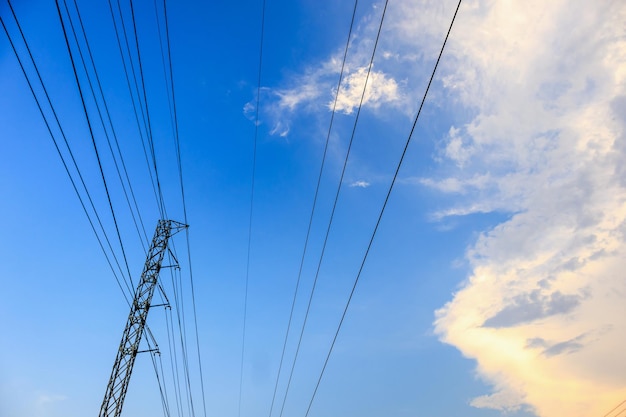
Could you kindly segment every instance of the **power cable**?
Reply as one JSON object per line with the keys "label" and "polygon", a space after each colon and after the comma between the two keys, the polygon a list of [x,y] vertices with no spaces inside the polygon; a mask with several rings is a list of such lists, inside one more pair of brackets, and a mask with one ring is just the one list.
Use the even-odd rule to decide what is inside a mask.
{"label": "power cable", "polygon": [[348,299],[343,312],[321,372],[318,379],[314,392],[309,403],[305,417],[309,416],[308,415],[315,397],[328,362],[344,320],[369,253],[394,186],[408,148],[410,144],[416,125],[422,110],[437,69],[460,7],[462,0],[459,0],[434,67],[409,134],[404,148],[397,166],[375,226],[364,255]]}
{"label": "power cable", "polygon": [[[166,54],[164,48],[164,44],[161,24],[161,20],[159,16],[159,11],[157,3],[157,0],[154,0],[154,4],[155,18],[157,26],[157,30],[161,55],[161,59],[163,72],[166,88],[168,102],[168,106],[170,114],[172,131],[174,136],[176,135],[175,128],[176,122],[174,119],[174,112],[172,102],[173,101],[170,87],[173,75],[167,71],[168,65],[166,62]],[[165,31],[168,32],[165,0],[163,1],[163,13],[165,16]],[[169,49],[169,38],[168,40],[167,46]],[[168,56],[171,57],[168,49]],[[170,35],[166,33],[166,37]],[[170,66],[169,65],[171,71],[171,64]]]}
{"label": "power cable", "polygon": [[[136,227],[139,234],[140,241],[142,241],[138,226],[126,191],[115,155],[112,148],[110,139],[108,135],[100,107],[98,103],[91,79],[89,75],[83,54],[81,50],[77,35],[65,0],[63,1],[70,25],[85,73],[102,125],[115,165],[122,187]],[[150,328],[146,326],[147,335],[150,337],[146,339],[150,352],[153,352],[151,357],[158,385],[165,417],[169,417],[169,408],[167,398],[167,388],[162,384],[155,358],[154,353],[159,351],[158,345]],[[81,19],[81,26],[85,40],[89,53],[102,98],[113,133],[115,135],[115,133],[106,104],[106,100],[102,91],[102,88],[93,59]],[[73,3],[80,18],[80,16],[76,2]],[[154,349],[150,342],[151,337],[154,344]],[[123,163],[123,158],[120,151],[120,157]],[[117,137],[114,135],[116,144],[117,142]],[[129,179],[129,186],[132,186]],[[126,171],[126,176],[128,179],[128,174]],[[119,150],[119,143],[118,145],[118,152]]]}
{"label": "power cable", "polygon": [[117,151],[118,152],[126,180],[128,184],[130,192],[141,226],[143,230],[146,241],[149,245],[150,240],[147,235],[145,226],[141,215],[133,188],[129,177],[127,168],[120,147],[106,100],[100,80],[97,74],[95,62],[88,41],[82,18],[76,0],[74,0],[74,4],[81,28],[85,41],[89,55],[94,71],[99,89],[107,115],[113,136]]}
{"label": "power cable", "polygon": [[245,293],[244,302],[244,310],[242,336],[242,344],[240,368],[239,401],[238,399],[238,416],[241,417],[241,410],[243,386],[243,370],[245,350],[247,311],[248,293],[249,281],[250,259],[252,232],[254,193],[255,186],[257,147],[259,111],[263,54],[263,49],[265,26],[266,1],[263,0],[262,7],[260,40],[257,83],[257,91],[255,115],[255,128],[253,148],[252,175],[250,205],[246,267]]}
{"label": "power cable", "polygon": [[[185,388],[188,405],[188,410],[191,416],[195,416],[195,410],[193,405],[193,401],[189,369],[189,365],[186,342],[186,335],[184,317],[184,308],[182,307],[183,301],[183,293],[182,280],[179,272],[177,281],[173,277],[173,283],[174,300],[176,308],[177,323],[178,325],[181,350],[183,371],[184,375]],[[176,271],[180,272],[177,268]]]}
{"label": "power cable", "polygon": [[65,0],[62,0],[67,14],[70,27],[79,55],[97,111],[117,173],[134,225],[145,253],[147,253],[143,238],[149,245],[149,241],[128,173],[124,159],[122,154],[109,110],[89,43],[76,1],[74,0],[74,5],[93,71],[96,82],[102,101],[116,147],[119,154],[120,161],[127,180],[129,189],[132,196],[141,226],[141,231],[137,220],[120,169],[105,123],[103,115],[94,90],[94,86],[87,67],[82,50],[81,50],[75,27]]}
{"label": "power cable", "polygon": [[[127,66],[120,36],[119,29],[116,22],[115,13],[113,7],[112,0],[109,0],[108,2],[119,51],[124,71],[126,82],[128,89],[139,134],[147,168],[157,206],[160,208],[159,199],[149,159],[144,136],[137,108],[137,104],[141,112],[147,136],[147,127],[144,113],[141,104],[139,91],[129,44],[119,0],[117,2],[125,43],[129,56],[129,65]],[[139,103],[135,103],[135,97],[129,75],[128,66],[130,66],[134,81]]]}
{"label": "power cable", "polygon": [[[82,206],[104,254],[124,295],[128,306],[130,303],[116,273],[115,272],[100,238],[82,198],[63,155],[59,147],[54,134],[37,96],[32,84],[11,37],[7,27],[1,18],[3,28],[10,42],[17,59],[41,114],[66,171]],[[82,176],[74,158],[62,128],[44,84],[33,57],[31,53],[12,6],[9,1],[12,13],[20,32],[38,76],[42,87],[48,100],[49,105],[53,113],[73,162],[76,170],[81,180],[86,193],[92,205],[92,208],[96,216],[113,255],[116,260],[115,253],[111,246],[106,233],[99,218],[98,213],[91,199],[90,194],[82,178]],[[115,216],[103,171],[95,141],[91,124],[87,112],[84,98],[78,77],[74,59],[73,58],[70,45],[59,4],[57,0],[56,4],[59,17],[62,26],[66,44],[72,63],[73,70],[79,90],[79,92],[89,127],[92,140],[98,161],[105,188],[116,227],[122,250],[125,255]],[[103,128],[109,142],[109,148],[114,158],[116,157],[112,149],[102,114],[95,92],[79,42],[75,28],[67,4],[64,0],[63,2],[67,16],[80,57],[88,81],[92,96],[98,110],[98,114],[102,123]],[[166,415],[169,415],[169,408],[167,401],[166,387],[161,385],[158,369],[153,358],[153,362]],[[87,45],[98,84],[103,101],[106,108],[106,103],[99,80],[91,52],[80,16],[76,3],[74,3],[78,15],[80,20],[84,38]],[[119,169],[116,162],[116,167],[118,170],[118,176],[123,187],[124,186]],[[145,339],[151,351],[152,349],[150,339]],[[109,122],[114,133],[114,130],[109,114]],[[132,291],[128,286],[128,282],[125,283],[129,291],[132,295]],[[125,192],[127,201],[130,208],[130,202]],[[146,327],[148,334],[151,335],[150,329]],[[121,152],[118,144],[118,151],[121,157]],[[128,272],[132,284],[132,279],[129,271]],[[125,177],[129,178],[127,172]],[[125,264],[128,270],[128,263]],[[138,227],[135,221],[136,228]]]}
{"label": "power cable", "polygon": [[[31,92],[48,131],[70,181],[101,249],[127,304],[130,308],[131,303],[111,262],[84,202],[59,146],[54,134],[33,87],[29,77],[22,62],[12,39],[0,15],[0,20]],[[73,163],[97,220],[103,234],[124,281],[131,297],[133,293],[129,286],[128,282],[125,278],[107,234],[103,226],[90,194],[83,179],[82,175],[70,147],[60,122],[35,61],[10,1],[8,0],[9,6],[26,48],[29,54],[29,56],[56,122]],[[147,334],[152,334],[151,330],[147,324],[146,328]]]}
{"label": "power cable", "polygon": [[614,412],[621,406],[625,404],[626,404],[626,400],[624,400],[616,406],[611,410],[604,415],[603,417],[607,417]]}
{"label": "power cable", "polygon": [[[165,383],[165,374],[163,368],[162,357],[159,353],[159,362],[161,373],[163,376],[164,381],[162,394],[161,397],[164,409],[164,413],[165,417],[170,417],[170,409],[167,391],[167,386]],[[158,372],[157,374],[157,380],[158,378]],[[159,386],[160,388],[160,384],[159,382]]]}
{"label": "power cable", "polygon": [[85,101],[79,79],[69,41],[59,5],[58,0],[54,0],[56,5],[64,36],[77,86],[81,100],[83,110],[87,123],[99,168],[113,220],[123,256],[128,273],[131,286],[134,286],[122,240],[110,195],[99,154],[95,140],[94,134],[88,113]]}
{"label": "power cable", "polygon": [[283,344],[281,356],[273,394],[269,413],[268,417],[271,417],[273,409],[284,358],[288,339],[290,333],[295,306],[300,284],[304,262],[307,250],[315,211],[323,172],[335,114],[338,97],[344,73],[345,65],[358,4],[358,0],[355,1],[351,19],[349,31],[347,38],[336,92],[328,131],[327,135],[320,168],[307,230],[297,279],[286,332]]}
{"label": "power cable", "polygon": [[160,208],[162,218],[166,218],[167,214],[164,203],[163,195],[158,172],[154,141],[150,118],[150,113],[149,109],[142,62],[137,31],[137,28],[133,4],[133,0],[130,0],[130,6],[136,47],[141,85],[143,93],[144,105],[145,105],[148,131],[148,141],[150,146],[154,172],[159,196]]}
{"label": "power cable", "polygon": [[280,416],[282,416],[298,356],[307,322],[321,267],[324,256],[338,201],[353,142],[363,103],[377,48],[388,4],[388,0],[386,0],[383,10],[371,57],[369,63],[362,93],[355,118],[351,135],[343,165],[328,224],[320,255],[313,284],[307,306],[296,350],[282,404]]}
{"label": "power cable", "polygon": [[[60,132],[73,164],[94,214],[106,241],[112,256],[119,270],[123,280],[130,295],[132,296],[133,292],[126,278],[113,249],[90,194],[67,139],[42,78],[18,19],[10,1],[8,0],[8,4],[27,51],[32,64]],[[124,296],[126,302],[130,305],[127,294],[123,287],[119,278],[113,267],[106,251],[74,180],[49,123],[28,75],[7,28],[3,21],[3,26],[18,62],[28,84],[32,94],[59,156],[71,182],[76,194],[87,217],[91,227],[110,267],[118,285]]]}
{"label": "power cable", "polygon": [[[164,413],[164,417],[170,417],[169,408],[167,398],[167,393],[165,385],[161,383],[161,378],[157,364],[154,356],[158,353],[160,358],[160,350],[157,343],[151,330],[147,329],[147,333],[148,337],[145,339],[148,346],[147,352],[145,353],[150,353],[151,360],[157,381],[158,386],[160,395],[161,402],[163,409]],[[152,339],[154,346],[151,344],[150,339]]]}
{"label": "power cable", "polygon": [[[170,364],[175,393],[175,397],[176,405],[179,415],[183,416],[182,407],[182,400],[180,386],[180,380],[178,372],[178,359],[175,341],[174,340],[174,325],[171,310],[171,308],[165,311],[168,341],[168,345],[170,350]],[[171,324],[171,336],[170,333],[170,322]],[[172,281],[173,283],[173,276]]]}
{"label": "power cable", "polygon": [[[169,28],[167,13],[167,1],[163,0],[163,10],[165,26],[166,43],[169,67],[172,108],[174,127],[174,133],[178,168],[183,208],[184,220],[185,224],[189,224],[188,220],[182,168],[180,143],[177,112],[173,74]],[[195,289],[193,275],[189,228],[187,227],[185,231],[187,250],[193,313],[195,333],[197,357],[201,389],[204,416],[207,416],[203,373],[200,348],[197,315],[197,311],[195,297]]]}

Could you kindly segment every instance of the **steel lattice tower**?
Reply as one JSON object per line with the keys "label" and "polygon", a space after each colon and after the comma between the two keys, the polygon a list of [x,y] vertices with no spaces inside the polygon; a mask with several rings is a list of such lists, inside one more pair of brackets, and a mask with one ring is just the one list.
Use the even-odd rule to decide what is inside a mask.
{"label": "steel lattice tower", "polygon": [[137,287],[119,348],[101,408],[99,417],[120,417],[134,363],[145,327],[148,312],[157,283],[159,274],[169,239],[175,233],[189,226],[170,220],[159,220],[146,260],[140,281]]}

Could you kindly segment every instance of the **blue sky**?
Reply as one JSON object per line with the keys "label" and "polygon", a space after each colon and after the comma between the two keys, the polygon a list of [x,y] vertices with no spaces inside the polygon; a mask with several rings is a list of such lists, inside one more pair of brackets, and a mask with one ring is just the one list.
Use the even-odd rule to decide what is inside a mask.
{"label": "blue sky", "polygon": [[[618,2],[554,1],[464,1],[309,414],[313,416],[426,416],[513,417],[602,416],[626,399],[625,339],[626,123],[626,8]],[[353,3],[301,1],[266,2],[261,85],[257,86],[262,2],[173,2],[167,5],[195,296],[207,415],[278,417],[314,277],[384,5],[376,1],[359,2],[322,177],[274,410],[270,409],[347,36]],[[0,416],[69,417],[98,412],[129,309],[85,216],[4,32],[0,44],[0,213],[5,220],[0,261],[3,301],[0,305]],[[385,18],[285,407],[284,416],[305,414],[457,2],[390,0]],[[121,254],[54,1],[12,2],[117,257]],[[148,237],[159,217],[107,2],[78,2],[81,14]],[[169,218],[184,221],[174,140],[153,2],[136,2],[135,10],[159,173]],[[93,124],[133,280],[138,280],[145,258],[100,125]],[[146,416],[163,414],[150,354],[138,356],[125,406],[126,415]],[[197,366],[186,239],[181,233],[173,238],[181,267],[180,293],[188,331],[192,388],[196,415],[204,415]],[[166,366],[169,362],[168,323],[162,307],[153,308],[148,319]],[[0,14],[14,40],[20,37],[6,0],[0,2]],[[252,166],[256,131],[256,162],[248,276],[247,269]],[[243,373],[241,367],[246,275],[248,291]],[[170,274],[161,274],[167,298],[175,298]],[[93,101],[86,101],[92,119],[96,117]]]}

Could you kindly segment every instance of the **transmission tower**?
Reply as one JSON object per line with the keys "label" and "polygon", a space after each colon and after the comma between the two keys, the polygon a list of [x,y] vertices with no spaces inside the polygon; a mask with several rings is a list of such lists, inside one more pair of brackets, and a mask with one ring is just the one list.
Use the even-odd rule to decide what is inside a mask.
{"label": "transmission tower", "polygon": [[100,411],[99,417],[120,417],[134,363],[145,327],[148,312],[157,283],[160,270],[170,236],[189,226],[170,220],[159,220],[146,260],[139,284],[136,290],[126,325]]}

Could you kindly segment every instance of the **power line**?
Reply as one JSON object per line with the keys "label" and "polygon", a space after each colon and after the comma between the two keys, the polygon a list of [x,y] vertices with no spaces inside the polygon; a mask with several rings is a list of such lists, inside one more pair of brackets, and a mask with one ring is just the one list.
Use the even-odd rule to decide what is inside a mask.
{"label": "power line", "polygon": [[[126,278],[113,249],[90,194],[67,139],[40,73],[18,19],[10,1],[7,1],[25,47],[49,106],[68,152],[73,165],[77,173],[82,186],[114,260],[119,270],[123,280],[130,295],[132,296],[132,290]],[[59,156],[76,194],[85,213],[92,229],[109,265],[119,287],[122,292],[127,303],[130,305],[127,294],[123,287],[119,278],[113,267],[91,217],[85,205],[82,197],[74,180],[53,132],[32,84],[13,41],[3,20],[2,24],[34,99]]]}
{"label": "power line", "polygon": [[[159,382],[159,387],[161,395],[161,398],[164,410],[164,417],[170,417],[170,409],[168,396],[167,391],[167,387],[164,380],[163,389],[161,389],[161,386],[158,371],[154,362],[154,357],[158,352],[153,355],[153,362],[157,379]],[[165,374],[163,368],[162,357],[159,353],[159,363],[162,376],[163,374],[163,379],[165,379]]]}
{"label": "power line", "polygon": [[70,58],[74,75],[81,100],[83,110],[87,123],[89,131],[101,176],[112,216],[123,256],[129,276],[130,282],[134,287],[125,251],[111,199],[104,173],[93,131],[79,79],[69,41],[59,5],[58,0],[55,0],[55,2],[62,28],[64,37]]}
{"label": "power line", "polygon": [[[156,377],[159,390],[161,402],[163,409],[164,413],[164,417],[170,417],[169,406],[167,396],[167,392],[165,382],[161,383],[161,377],[159,373],[159,369],[156,362],[155,357],[156,353],[160,356],[160,350],[155,338],[150,329],[146,327],[146,334],[149,336],[145,338],[148,348],[146,353],[150,353],[151,361],[153,365],[153,369]],[[150,341],[151,339],[154,343],[154,347]],[[161,364],[161,371],[162,369],[162,362]]]}
{"label": "power line", "polygon": [[[174,127],[174,135],[175,139],[177,160],[183,208],[184,220],[185,224],[189,224],[188,220],[182,168],[180,143],[177,112],[173,74],[168,18],[167,15],[167,1],[163,0],[163,10],[165,26],[166,42],[169,67],[170,81]],[[185,232],[187,248],[189,273],[195,333],[197,357],[198,363],[204,416],[207,416],[203,372],[201,359],[197,315],[197,311],[195,297],[195,289],[193,276],[191,248],[190,243],[189,228],[185,228]]]}
{"label": "power line", "polygon": [[[136,122],[149,175],[157,206],[160,210],[159,198],[147,151],[145,140],[137,108],[137,104],[141,112],[145,130],[147,136],[148,132],[147,123],[141,102],[137,79],[135,71],[123,17],[123,15],[119,1],[117,3],[125,46],[128,53],[129,64],[127,66],[120,36],[119,29],[117,24],[113,7],[112,0],[109,0],[108,2],[119,52],[123,67],[126,81]],[[128,66],[130,66],[131,72],[133,77],[138,103],[135,103],[135,97],[129,76]]]}
{"label": "power line", "polygon": [[358,0],[355,1],[345,48],[338,82],[334,100],[333,107],[321,163],[316,187],[304,245],[297,280],[290,312],[280,360],[269,413],[269,417],[271,417],[273,409],[284,358],[288,339],[290,333],[295,306],[300,284],[304,262],[307,250],[315,211],[323,172],[335,114],[338,97],[344,73],[345,65],[358,4]]}
{"label": "power line", "polygon": [[[184,332],[184,317],[181,332],[181,344],[183,355],[185,373],[187,382],[187,392],[190,405],[190,410],[192,411],[192,415],[196,415],[193,411],[193,402],[191,389],[190,387],[189,372],[186,353],[185,338],[182,332]],[[166,393],[166,389],[162,387],[157,368],[153,357],[153,363],[155,368],[155,372],[159,385],[159,389],[164,407],[167,414],[169,414],[167,403],[167,399],[165,397]],[[152,151],[155,173],[157,176],[157,185],[158,183],[158,173],[156,163],[156,159],[154,155],[154,146],[151,142],[152,147]],[[165,206],[163,200],[162,193],[160,193],[162,213],[165,211]],[[96,101],[96,105],[98,108],[98,112],[102,120],[102,118],[92,87],[92,93],[94,96],[94,101]],[[134,11],[133,13],[133,23],[135,30],[135,39],[137,40],[136,26],[134,19]],[[142,85],[145,95],[145,84],[143,80],[143,74],[142,76]],[[91,82],[85,66],[85,70],[88,78],[90,87],[91,87]],[[144,94],[144,98],[146,101],[146,111],[148,110],[147,99]],[[179,305],[180,308],[176,310],[180,313],[181,308],[182,310],[182,305]],[[84,66],[84,60],[81,52],[81,58],[83,61]],[[137,48],[139,51],[139,46],[137,43]],[[147,342],[150,345],[149,339]],[[72,30],[74,30],[73,25],[72,26]],[[78,40],[76,40],[77,44],[78,46]],[[149,114],[148,116],[148,123],[149,121]],[[109,139],[107,134],[107,140]],[[111,149],[111,147],[109,141],[109,145]],[[71,17],[70,22],[71,24]],[[94,70],[95,72],[95,65]],[[103,99],[104,101],[104,94]],[[103,126],[104,128],[104,121]],[[68,14],[69,17],[69,11]],[[105,132],[106,135],[106,129]],[[119,175],[119,169],[118,172]],[[181,295],[182,298],[182,292]]]}
{"label": "power line", "polygon": [[[180,416],[183,415],[182,408],[182,402],[180,384],[180,380],[178,370],[178,358],[175,341],[174,340],[174,324],[171,311],[171,308],[165,310],[166,328],[167,330],[168,344],[170,351],[170,364],[174,386],[176,406]],[[170,333],[170,322],[171,324],[171,336]],[[174,281],[172,273],[172,284]]]}
{"label": "power line", "polygon": [[422,110],[437,69],[460,7],[462,0],[459,0],[440,51],[416,115],[405,145],[383,204],[363,258],[341,318],[320,374],[314,391],[308,406],[305,417],[308,415],[315,397],[328,362],[344,320],[367,258],[387,205],[408,148],[410,144],[416,125]]}
{"label": "power line", "polygon": [[[60,4],[56,2],[57,10],[62,27],[66,45],[69,53],[73,71],[79,92],[84,112],[89,128],[90,133],[108,200],[111,211],[113,217],[124,258],[126,260],[125,253],[116,219],[116,214],[112,204],[111,198],[107,182],[105,178],[99,152],[95,142],[95,137],[93,127],[90,120],[84,94],[79,79],[75,60],[71,48],[67,31],[72,33],[89,86],[90,91],[97,109],[100,120],[109,145],[109,149],[116,163],[116,168],[123,188],[124,183],[115,155],[113,151],[101,108],[89,72],[72,17],[66,1],[63,0],[63,5],[70,27],[66,27]],[[122,291],[128,305],[130,305],[125,291],[115,271],[94,224],[91,215],[87,209],[76,183],[58,143],[47,116],[42,106],[28,74],[23,64],[19,54],[7,27],[0,15],[0,20],[23,73],[50,135],[68,176],[77,195],[94,233],[120,288]],[[25,37],[23,33],[11,4],[9,0],[12,13],[21,35],[46,97],[64,141],[79,178],[100,226],[123,278],[125,278],[114,251],[110,243],[92,199],[73,154],[51,100],[46,89]],[[132,186],[125,165],[123,162],[123,157],[115,136],[115,132],[102,89],[91,51],[77,4],[74,1],[74,6],[80,22],[80,26],[89,55],[101,97],[108,117],[108,121],[114,136],[118,150],[129,186],[132,193]],[[165,414],[169,416],[169,407],[167,397],[167,387],[161,384],[161,379],[153,356],[153,363],[161,396]],[[186,376],[189,400],[192,401],[190,384],[189,371],[186,358],[185,359]],[[180,315],[179,317],[179,328],[181,328],[181,344],[185,357],[187,349],[182,335],[184,331],[184,324],[180,326]],[[179,171],[181,176],[181,185],[182,183],[182,170],[180,162],[180,152],[178,152]],[[133,214],[128,194],[125,193],[126,199],[132,214]],[[126,268],[128,272],[128,279],[132,280],[127,261]],[[152,349],[152,344],[149,339],[145,339],[151,351]],[[124,279],[128,290],[132,295],[132,290],[129,286],[127,281]],[[135,199],[135,206],[139,215],[139,210]],[[181,285],[181,304],[182,304],[182,282]],[[139,228],[135,220],[135,225],[139,233]],[[151,334],[150,329],[146,327],[148,334]],[[198,357],[200,360],[199,348],[198,344]],[[182,309],[182,305],[179,306],[179,313]],[[194,302],[194,317],[195,315],[195,300]],[[189,259],[191,263],[191,256],[189,253]],[[156,171],[156,158],[154,158],[155,164]],[[164,208],[164,202],[160,205]],[[196,323],[196,334],[197,332],[197,321]],[[156,339],[153,344],[156,346]],[[173,89],[173,79],[171,83]]]}
{"label": "power line", "polygon": [[[130,302],[124,290],[106,251],[85,204],[58,144],[51,127],[38,98],[13,41],[1,16],[0,21],[7,36],[41,115],[66,172],[68,176],[85,214],[108,264],[128,306],[130,306]],[[9,0],[9,6],[16,24],[19,30],[33,66],[59,129],[84,189],[109,248],[125,282],[127,289],[132,293],[124,276],[116,256],[112,248],[106,232],[103,226],[88,189],[87,188],[66,137],[37,66],[29,47],[16,15]],[[152,333],[147,324],[145,330],[151,335]],[[149,339],[146,339],[150,349],[152,349]]]}
{"label": "power line", "polygon": [[63,2],[70,26],[85,73],[88,83],[107,142],[118,176],[130,213],[141,243],[146,253],[146,247],[142,238],[145,238],[146,243],[149,243],[142,217],[139,209],[121,150],[119,144],[107,103],[96,67],[80,13],[76,1],[73,2],[79,22],[94,75],[111,131],[119,156],[119,157],[137,213],[143,234],[142,234],[125,185],[116,156],[111,143],[110,137],[106,128],[102,112],[100,108],[89,72],[80,46],[75,27],[65,0]]}
{"label": "power line", "polygon": [[342,186],[345,173],[357,127],[369,79],[385,17],[388,1],[386,0],[382,13],[374,46],[370,59],[363,89],[355,118],[351,135],[336,192],[320,256],[317,267],[316,272],[300,334],[285,393],[280,415],[282,417],[295,366],[298,356],[307,322],[321,267],[324,256],[338,201]]}
{"label": "power line", "polygon": [[165,208],[162,190],[158,173],[155,149],[148,104],[147,94],[140,50],[134,9],[133,4],[133,0],[130,0],[130,7],[137,54],[141,84],[146,112],[146,116],[148,129],[148,141],[150,146],[153,165],[158,192],[161,213],[161,217],[164,218],[168,215]]}
{"label": "power line", "polygon": [[262,71],[263,55],[263,49],[265,26],[266,1],[263,0],[262,7],[260,40],[257,83],[257,91],[255,115],[255,128],[253,148],[252,174],[248,236],[246,267],[245,292],[244,301],[244,311],[242,335],[242,344],[240,370],[239,399],[238,402],[238,416],[241,417],[241,411],[243,384],[243,370],[245,350],[247,311],[249,276],[252,229],[254,196],[256,169],[256,157],[257,150],[259,110]]}
{"label": "power line", "polygon": [[[58,1],[59,0],[55,0],[56,5],[70,59],[72,67],[82,104],[84,114],[86,118],[96,157],[106,193],[109,205],[115,226],[123,256],[126,264],[131,284],[132,284],[132,279],[120,233],[114,209],[112,203],[98,150],[96,145],[94,133],[87,109],[83,92],[80,83],[74,59],[69,42],[66,29]],[[71,28],[74,34],[81,59],[83,63],[92,93],[97,106],[97,102],[82,54],[79,47],[73,25]],[[161,396],[163,402],[164,410],[167,410],[166,401],[164,397],[164,393],[158,373],[158,369],[153,359],[153,363]],[[64,4],[68,15],[68,19],[71,25],[71,18],[66,4],[64,0]],[[101,114],[98,108],[98,111],[104,128],[104,122]],[[147,328],[148,334],[151,335],[151,330]],[[147,338],[146,340],[150,347],[150,342]],[[163,200],[161,205],[164,211]],[[155,162],[155,173],[156,171],[156,160]]]}
{"label": "power line", "polygon": [[[623,405],[626,404],[626,400],[624,400],[604,415],[603,417],[607,417],[613,413],[617,410]],[[620,414],[624,411],[626,411],[626,407],[624,410],[620,411],[619,415]]]}

